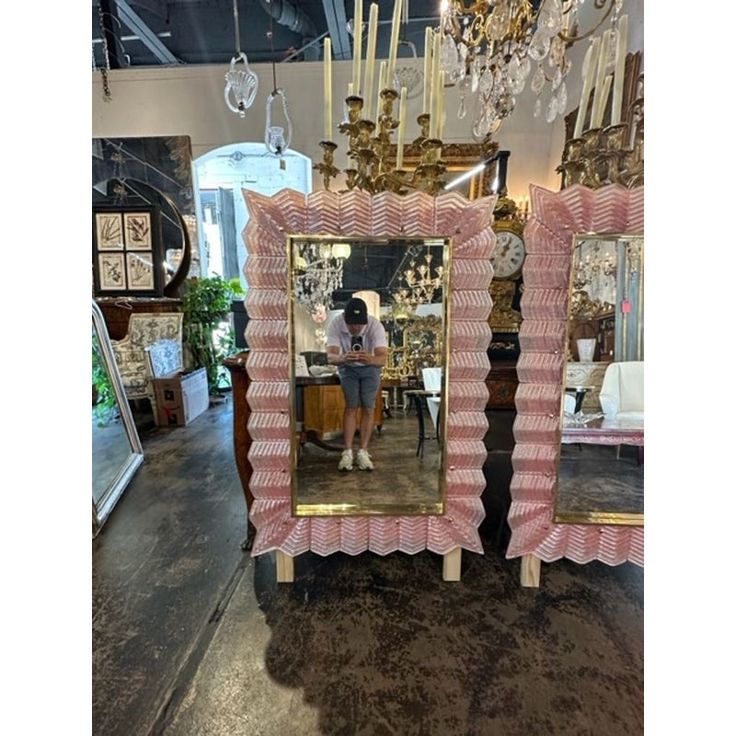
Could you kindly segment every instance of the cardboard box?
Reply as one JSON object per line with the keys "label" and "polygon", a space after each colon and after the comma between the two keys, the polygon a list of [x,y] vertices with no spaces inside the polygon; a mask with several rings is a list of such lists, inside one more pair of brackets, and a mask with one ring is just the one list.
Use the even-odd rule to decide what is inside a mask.
{"label": "cardboard box", "polygon": [[173,373],[161,378],[152,379],[156,403],[156,413],[155,419],[157,426],[185,426],[189,424],[209,407],[209,396],[206,372],[205,368],[200,368],[188,373],[180,372]]}

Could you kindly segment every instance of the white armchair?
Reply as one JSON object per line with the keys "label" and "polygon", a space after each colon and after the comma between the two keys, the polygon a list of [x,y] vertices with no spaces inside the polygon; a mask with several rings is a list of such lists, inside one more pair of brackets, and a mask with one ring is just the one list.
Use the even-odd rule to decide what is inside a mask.
{"label": "white armchair", "polygon": [[606,420],[644,422],[644,361],[632,361],[630,362],[615,362],[610,364],[606,370],[604,377],[599,399]]}
{"label": "white armchair", "polygon": [[[434,367],[432,368],[422,368],[422,374],[424,389],[428,391],[435,391],[440,392],[442,387],[442,367]],[[440,397],[439,396],[431,396],[427,397],[427,403],[431,418],[436,432],[437,426],[440,402]]]}

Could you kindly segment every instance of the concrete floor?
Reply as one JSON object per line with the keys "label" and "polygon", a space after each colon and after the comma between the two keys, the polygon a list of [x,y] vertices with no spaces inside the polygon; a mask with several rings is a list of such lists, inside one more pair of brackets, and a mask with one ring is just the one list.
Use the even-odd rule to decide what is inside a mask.
{"label": "concrete floor", "polygon": [[295,560],[296,583],[277,586],[272,556],[252,559],[238,548],[245,531],[243,504],[229,440],[230,406],[210,410],[188,427],[157,432],[144,441],[147,459],[98,540],[94,551],[94,710],[95,734],[108,736],[162,733],[174,736],[280,736],[287,734],[511,735],[516,734],[634,734],[643,732],[643,570],[630,565],[610,568],[597,562],[582,566],[564,561],[542,566],[542,587],[537,590],[519,587],[519,561],[503,559],[508,536],[503,520],[508,499],[512,414],[499,414],[487,438],[489,487],[484,498],[488,516],[481,529],[486,555],[464,553],[462,582],[442,583],[440,557],[430,553],[319,557],[310,553]]}

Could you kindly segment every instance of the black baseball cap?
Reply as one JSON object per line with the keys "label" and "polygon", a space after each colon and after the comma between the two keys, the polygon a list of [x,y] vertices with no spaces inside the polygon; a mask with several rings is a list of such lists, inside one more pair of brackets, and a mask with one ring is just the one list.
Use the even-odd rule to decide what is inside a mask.
{"label": "black baseball cap", "polygon": [[361,325],[367,324],[368,320],[367,307],[366,303],[360,298],[351,298],[347,303],[344,310],[344,319],[346,324]]}

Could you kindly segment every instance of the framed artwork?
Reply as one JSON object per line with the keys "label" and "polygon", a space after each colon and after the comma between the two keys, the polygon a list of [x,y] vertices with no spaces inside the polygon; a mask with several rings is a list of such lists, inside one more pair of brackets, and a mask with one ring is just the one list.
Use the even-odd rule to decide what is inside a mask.
{"label": "framed artwork", "polygon": [[151,217],[149,212],[128,212],[123,215],[125,235],[125,240],[126,250],[151,250],[152,246],[151,235]]}
{"label": "framed artwork", "polygon": [[123,253],[101,252],[97,254],[100,288],[101,289],[112,291],[126,291],[126,271],[124,257]]}
{"label": "framed artwork", "polygon": [[162,296],[165,282],[159,207],[153,206],[124,206],[101,205],[93,207],[93,268],[95,296]]}
{"label": "framed artwork", "polygon": [[139,252],[126,252],[126,274],[128,278],[128,288],[132,291],[148,291],[154,288],[154,267],[153,263],[152,252],[148,251],[143,251]]}
{"label": "framed artwork", "polygon": [[111,213],[101,212],[96,218],[96,237],[99,250],[124,250],[122,219],[119,213],[109,212]]}

